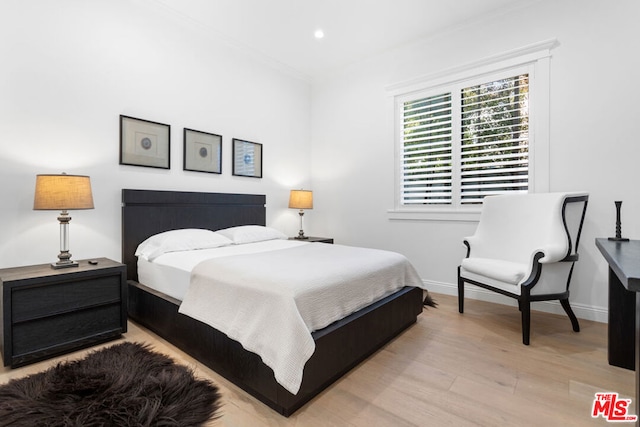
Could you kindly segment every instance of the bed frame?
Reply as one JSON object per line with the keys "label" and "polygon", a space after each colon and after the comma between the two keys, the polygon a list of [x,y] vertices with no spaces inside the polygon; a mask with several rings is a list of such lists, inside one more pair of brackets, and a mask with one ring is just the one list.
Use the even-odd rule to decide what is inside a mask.
{"label": "bed frame", "polygon": [[127,266],[129,304],[128,309],[130,319],[144,326],[192,356],[282,415],[289,416],[355,366],[414,323],[422,310],[422,289],[407,287],[367,307],[312,334],[316,345],[316,350],[305,366],[302,384],[298,394],[293,395],[276,382],[273,372],[257,355],[244,349],[240,344],[214,328],[177,312],[181,302],[138,283],[137,260],[134,254],[137,245],[153,234],[178,228],[206,228],[214,230],[240,225],[252,224],[266,225],[265,195],[134,190],[122,189],[122,260]]}

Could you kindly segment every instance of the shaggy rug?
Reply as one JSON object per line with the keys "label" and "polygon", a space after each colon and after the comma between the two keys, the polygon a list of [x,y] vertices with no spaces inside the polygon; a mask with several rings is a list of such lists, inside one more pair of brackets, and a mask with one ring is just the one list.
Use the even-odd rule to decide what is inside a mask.
{"label": "shaggy rug", "polygon": [[218,416],[217,412],[220,406],[218,388],[208,381],[196,379],[189,368],[175,363],[171,358],[150,350],[143,344],[126,342],[91,353],[84,359],[59,364],[43,372],[19,379],[15,379],[0,388],[0,426],[198,426]]}

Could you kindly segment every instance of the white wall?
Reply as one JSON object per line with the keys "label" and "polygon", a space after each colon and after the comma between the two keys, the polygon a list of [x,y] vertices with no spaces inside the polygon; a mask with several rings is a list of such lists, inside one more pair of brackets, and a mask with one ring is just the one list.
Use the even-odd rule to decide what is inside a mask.
{"label": "white wall", "polygon": [[[407,255],[433,290],[455,294],[456,268],[465,253],[461,239],[475,231],[475,223],[427,221],[389,221],[386,210],[393,208],[394,196],[393,100],[385,91],[386,86],[451,68],[551,38],[557,38],[560,44],[552,51],[551,72],[551,156],[550,191],[586,190],[591,194],[580,250],[581,259],[576,267],[571,289],[571,301],[579,316],[606,321],[607,291],[607,266],[594,244],[594,238],[614,235],[615,215],[614,200],[623,200],[623,235],[640,239],[640,199],[637,188],[640,176],[637,120],[640,89],[635,83],[640,65],[640,57],[634,53],[640,40],[637,18],[640,14],[640,3],[635,0],[604,1],[548,0],[527,8],[458,28],[424,41],[390,51],[354,64],[314,85],[312,109],[312,155],[315,208],[308,222],[315,234],[332,235],[341,243],[392,249]],[[559,305],[539,305],[535,308],[561,312]],[[482,299],[487,294],[475,294]]]}
{"label": "white wall", "polygon": [[[4,0],[0,14],[0,114],[0,268],[55,261],[59,250],[58,211],[32,211],[35,174],[64,172],[91,175],[95,210],[71,212],[70,239],[74,259],[106,256],[120,261],[120,189],[131,188],[256,193],[267,194],[267,223],[293,235],[297,232],[297,213],[287,208],[288,189],[310,186],[310,84],[266,65],[252,54],[211,39],[201,28],[148,0],[64,1]],[[171,124],[171,170],[165,170],[119,165],[119,114]],[[223,134],[223,175],[182,171],[183,127]],[[234,136],[264,144],[264,179],[231,177],[231,140]]]}

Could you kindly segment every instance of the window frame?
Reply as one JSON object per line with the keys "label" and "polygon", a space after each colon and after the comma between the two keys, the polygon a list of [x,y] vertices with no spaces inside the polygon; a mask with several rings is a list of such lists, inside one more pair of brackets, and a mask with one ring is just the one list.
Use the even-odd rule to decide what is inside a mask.
{"label": "window frame", "polygon": [[[395,150],[394,167],[394,208],[388,211],[388,218],[394,220],[418,220],[475,221],[479,219],[481,205],[461,205],[459,198],[459,188],[454,188],[454,199],[451,205],[424,205],[410,206],[402,204],[403,166],[403,131],[402,118],[404,101],[451,92],[456,111],[453,115],[454,133],[459,129],[460,113],[460,88],[474,85],[521,73],[529,73],[529,192],[549,192],[549,181],[549,114],[550,64],[551,50],[558,42],[553,39],[531,45],[438,73],[391,85],[386,88],[393,101],[394,121],[394,146]],[[453,135],[452,153],[453,157],[453,184],[458,187],[460,180],[460,135]]]}

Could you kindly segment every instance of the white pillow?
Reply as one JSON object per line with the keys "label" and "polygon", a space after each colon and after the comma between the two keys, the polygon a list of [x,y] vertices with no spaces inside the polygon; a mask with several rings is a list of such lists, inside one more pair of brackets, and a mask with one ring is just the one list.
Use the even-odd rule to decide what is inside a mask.
{"label": "white pillow", "polygon": [[233,242],[224,236],[216,233],[210,230],[202,229],[178,229],[168,231],[151,236],[140,244],[136,250],[135,255],[146,260],[151,261],[161,255],[170,252],[211,248],[214,248],[233,244]]}
{"label": "white pillow", "polygon": [[236,244],[240,244],[264,241],[278,239],[287,239],[287,236],[281,232],[273,228],[256,225],[247,225],[241,226],[233,227],[216,231],[217,233],[231,239]]}

